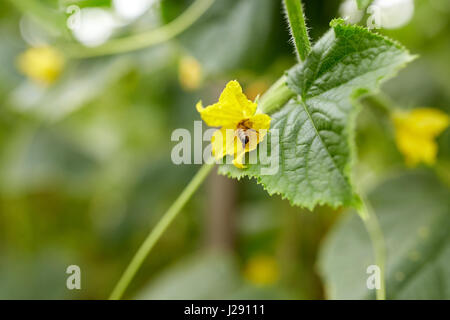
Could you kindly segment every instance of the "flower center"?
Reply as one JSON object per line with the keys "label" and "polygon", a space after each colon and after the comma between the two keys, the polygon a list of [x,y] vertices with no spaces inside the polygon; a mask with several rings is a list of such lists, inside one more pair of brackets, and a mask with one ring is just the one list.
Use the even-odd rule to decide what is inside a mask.
{"label": "flower center", "polygon": [[237,126],[236,134],[242,144],[242,148],[245,149],[245,147],[250,140],[249,133],[249,131],[255,131],[255,130],[251,128],[251,123],[249,119],[245,119],[241,121],[240,121]]}

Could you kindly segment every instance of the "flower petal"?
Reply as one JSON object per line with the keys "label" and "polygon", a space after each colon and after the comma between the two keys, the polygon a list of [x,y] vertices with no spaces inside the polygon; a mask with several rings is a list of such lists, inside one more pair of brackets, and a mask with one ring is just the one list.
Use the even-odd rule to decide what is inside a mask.
{"label": "flower petal", "polygon": [[216,131],[215,131],[211,140],[212,146],[212,152],[217,161],[222,158],[226,155],[233,155],[235,150],[236,137],[234,130],[230,129],[222,128]]}
{"label": "flower petal", "polygon": [[396,143],[401,153],[404,155],[406,163],[409,167],[415,167],[420,163],[424,163],[428,165],[432,165],[435,163],[438,149],[437,145],[433,138],[423,137],[416,135],[411,134],[406,131],[398,131],[395,136]]}
{"label": "flower petal", "polygon": [[228,82],[219,99],[219,103],[223,105],[227,110],[233,110],[233,112],[240,113],[240,120],[253,116],[256,112],[257,104],[248,99],[242,91],[240,84],[235,80]]}
{"label": "flower petal", "polygon": [[449,124],[449,116],[443,112],[437,109],[429,108],[418,108],[408,112],[395,112],[393,117],[394,119],[394,123],[397,128],[401,128],[417,135],[431,137],[429,138],[438,136],[441,132],[447,128]]}
{"label": "flower petal", "polygon": [[407,165],[412,167],[422,162],[429,165],[435,164],[438,148],[434,140],[442,131],[446,129],[449,124],[449,116],[440,110],[429,108],[418,108],[409,112],[401,111],[394,112],[392,116],[395,128],[395,138],[399,151],[404,155]]}
{"label": "flower petal", "polygon": [[257,114],[253,116],[252,116],[249,120],[252,129],[257,130],[264,129],[268,130],[270,128],[270,124],[271,120],[270,116],[266,114]]}
{"label": "flower petal", "polygon": [[245,95],[242,93],[242,89],[237,81],[230,81],[226,86],[221,95],[218,103],[208,106],[204,108],[201,102],[197,103],[197,110],[207,125],[215,127],[223,127],[233,129],[235,129],[238,123],[244,119],[249,118],[255,114],[257,104],[247,99]]}
{"label": "flower petal", "polygon": [[246,150],[243,149],[241,144],[238,141],[235,146],[237,150],[236,151],[233,162],[233,165],[241,169],[246,168],[246,167],[243,163],[243,161],[245,156]]}

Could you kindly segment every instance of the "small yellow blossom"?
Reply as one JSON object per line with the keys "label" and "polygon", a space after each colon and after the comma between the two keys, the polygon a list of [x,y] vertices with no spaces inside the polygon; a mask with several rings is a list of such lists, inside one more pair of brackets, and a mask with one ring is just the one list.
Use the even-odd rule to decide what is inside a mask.
{"label": "small yellow blossom", "polygon": [[180,83],[183,89],[189,91],[194,90],[199,88],[202,82],[202,68],[199,62],[194,58],[189,56],[185,56],[180,59],[178,68],[179,78]]}
{"label": "small yellow blossom", "polygon": [[394,112],[392,117],[396,132],[395,136],[396,144],[400,151],[405,157],[406,164],[412,167],[422,162],[428,165],[434,164],[436,159],[438,148],[435,138],[447,128],[449,124],[449,116],[440,110],[429,108],[418,108],[409,112],[399,111]]}
{"label": "small yellow blossom", "polygon": [[243,93],[240,84],[236,81],[230,81],[220,96],[219,102],[204,108],[200,100],[197,104],[196,108],[207,125],[214,127],[221,127],[214,134],[211,140],[213,156],[218,160],[222,159],[226,155],[234,155],[233,164],[239,168],[244,168],[243,162],[245,153],[256,149],[258,143],[263,140],[270,126],[271,119],[268,115],[260,113],[256,113],[257,104],[247,99]]}
{"label": "small yellow blossom", "polygon": [[49,46],[43,46],[41,47],[34,47],[28,49],[18,57],[17,63],[20,71],[33,80],[44,85],[48,85],[54,82],[59,76],[64,65],[64,57],[55,49]]}
{"label": "small yellow blossom", "polygon": [[244,269],[244,276],[248,281],[257,286],[267,286],[275,284],[279,278],[279,267],[277,262],[275,258],[270,256],[264,255],[258,255],[251,258],[247,263]]}
{"label": "small yellow blossom", "polygon": [[254,101],[259,95],[264,93],[270,87],[270,83],[266,80],[259,80],[250,84],[247,88],[245,92],[246,94],[249,99]]}

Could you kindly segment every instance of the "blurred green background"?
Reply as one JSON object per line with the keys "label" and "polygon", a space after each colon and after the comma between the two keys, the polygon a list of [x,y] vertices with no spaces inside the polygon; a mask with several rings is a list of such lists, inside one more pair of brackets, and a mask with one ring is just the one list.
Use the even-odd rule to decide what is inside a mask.
{"label": "blurred green background", "polygon": [[[96,8],[107,14],[93,20],[105,28],[88,30],[87,37],[99,42],[143,32],[170,22],[186,10],[193,1],[176,0],[142,1],[141,11],[123,10],[124,1],[16,0],[0,4],[0,257],[0,299],[103,299],[107,297],[145,236],[198,169],[198,165],[174,165],[171,161],[171,132],[178,127],[193,130],[193,120],[201,120],[194,107],[198,100],[214,102],[228,80],[238,79],[250,98],[262,93],[287,69],[296,63],[280,0],[218,0],[197,22],[176,38],[141,50],[105,56],[78,58],[77,51],[86,32],[78,34],[67,27],[69,6],[76,5],[82,10]],[[161,239],[130,286],[125,298],[204,298],[289,299],[372,298],[365,285],[366,267],[374,262],[365,229],[351,210],[320,207],[312,212],[290,206],[278,196],[269,197],[259,185],[246,179],[239,182],[212,174]],[[388,298],[450,298],[450,240],[449,236],[450,134],[448,129],[438,138],[439,150],[436,164],[412,169],[405,166],[403,157],[396,149],[391,121],[370,101],[365,101],[357,125],[358,162],[354,180],[370,193],[372,204],[381,221],[388,249]],[[413,18],[400,28],[379,31],[399,41],[420,57],[384,86],[383,90],[398,108],[433,107],[450,113],[450,4],[448,0],[416,0]],[[19,71],[17,59],[28,47],[51,44],[63,53],[65,61],[60,77],[50,84],[37,83]],[[315,41],[327,30],[330,19],[343,15],[342,2],[337,0],[304,0],[310,37]],[[82,290],[68,290],[66,268],[74,264],[81,267]]]}

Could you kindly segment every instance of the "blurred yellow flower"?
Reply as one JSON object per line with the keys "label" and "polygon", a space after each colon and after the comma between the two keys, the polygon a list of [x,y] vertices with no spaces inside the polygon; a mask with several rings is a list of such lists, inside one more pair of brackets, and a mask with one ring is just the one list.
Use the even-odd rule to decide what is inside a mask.
{"label": "blurred yellow flower", "polygon": [[19,70],[34,81],[46,85],[53,83],[59,76],[64,65],[64,58],[60,52],[49,46],[44,46],[40,47],[33,47],[28,49],[18,57],[17,62]]}
{"label": "blurred yellow flower", "polygon": [[244,276],[248,281],[257,286],[267,286],[275,284],[279,278],[279,267],[277,262],[275,258],[271,256],[263,255],[256,255],[249,259],[244,269]]}
{"label": "blurred yellow flower", "polygon": [[270,87],[270,83],[268,81],[264,80],[259,80],[254,82],[253,82],[248,86],[246,90],[246,94],[249,99],[254,101],[259,95],[264,93]]}
{"label": "blurred yellow flower", "polygon": [[233,164],[239,168],[244,168],[243,161],[245,153],[256,149],[258,143],[262,141],[267,132],[270,127],[271,118],[267,115],[262,113],[256,114],[257,104],[251,101],[242,93],[242,89],[240,85],[237,81],[230,81],[226,86],[221,95],[218,102],[205,108],[202,105],[201,101],[197,103],[196,108],[207,125],[214,127],[221,127],[214,134],[211,140],[212,146],[212,153],[217,160],[221,159],[226,155],[234,155]]}
{"label": "blurred yellow flower", "polygon": [[409,112],[401,111],[394,112],[392,117],[396,132],[395,135],[396,144],[400,151],[405,157],[406,165],[413,167],[420,163],[424,163],[430,165],[434,164],[436,159],[438,148],[435,138],[447,128],[449,124],[449,116],[440,110],[429,108],[418,108]]}
{"label": "blurred yellow flower", "polygon": [[202,71],[202,67],[198,61],[194,58],[189,56],[185,56],[180,59],[178,68],[179,78],[180,83],[183,89],[188,91],[197,89],[201,86],[203,76]]}

